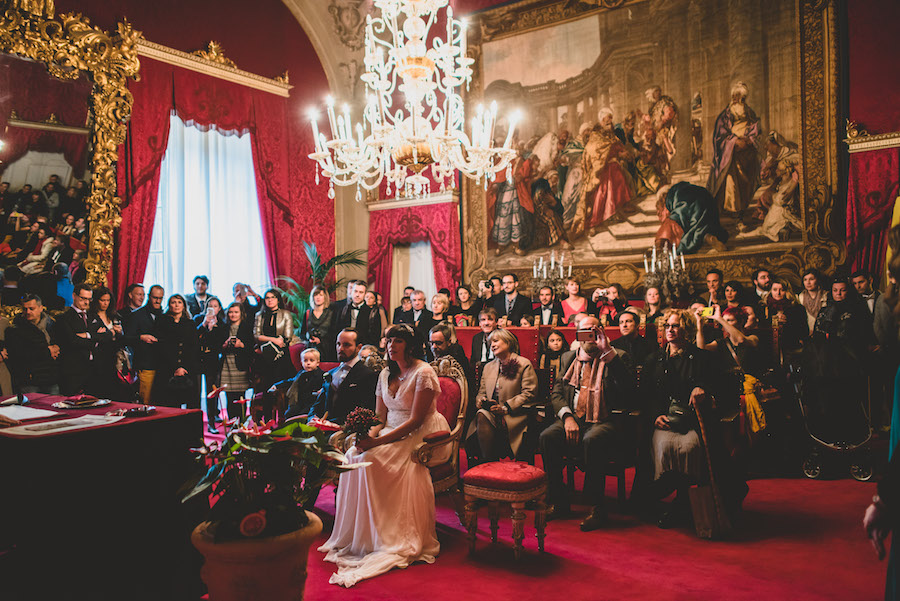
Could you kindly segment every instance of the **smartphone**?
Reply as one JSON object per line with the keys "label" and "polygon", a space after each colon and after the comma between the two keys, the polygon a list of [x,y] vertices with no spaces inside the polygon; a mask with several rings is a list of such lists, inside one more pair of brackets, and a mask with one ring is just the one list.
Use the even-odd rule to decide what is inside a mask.
{"label": "smartphone", "polygon": [[595,341],[596,337],[593,329],[578,329],[576,332],[576,340],[582,342],[588,342]]}
{"label": "smartphone", "polygon": [[215,311],[214,308],[210,307],[209,306],[206,310],[206,314],[207,316],[211,316],[214,315]]}
{"label": "smartphone", "polygon": [[711,318],[714,314],[714,307],[710,306],[711,307],[704,307],[701,311],[701,316],[707,318]]}

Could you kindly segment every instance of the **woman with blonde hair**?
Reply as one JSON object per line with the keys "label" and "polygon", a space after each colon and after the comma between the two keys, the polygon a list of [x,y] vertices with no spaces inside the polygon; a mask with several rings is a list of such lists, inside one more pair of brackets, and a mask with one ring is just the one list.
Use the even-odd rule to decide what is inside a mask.
{"label": "woman with blonde hair", "polygon": [[519,457],[522,447],[527,417],[522,407],[536,399],[537,377],[531,362],[517,354],[518,342],[514,334],[504,329],[498,329],[490,334],[489,342],[494,359],[484,365],[476,402],[477,413],[467,433],[467,450],[478,456],[480,462],[496,461],[505,456]]}
{"label": "woman with blonde hair", "polygon": [[335,353],[334,335],[333,330],[334,315],[330,305],[330,299],[326,289],[320,285],[315,285],[309,294],[310,306],[304,314],[301,322],[300,337],[307,341],[307,348],[314,348],[318,350],[322,361],[333,361]]}

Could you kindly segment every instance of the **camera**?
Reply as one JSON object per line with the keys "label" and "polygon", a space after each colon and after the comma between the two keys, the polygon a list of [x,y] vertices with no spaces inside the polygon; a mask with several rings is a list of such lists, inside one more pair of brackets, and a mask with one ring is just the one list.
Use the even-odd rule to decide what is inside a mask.
{"label": "camera", "polygon": [[230,348],[232,348],[235,346],[237,339],[236,337],[232,336],[233,337],[229,337],[226,341],[226,345]]}
{"label": "camera", "polygon": [[308,331],[308,336],[310,339],[313,338],[317,338],[321,339],[322,335],[319,329],[317,328],[313,328]]}

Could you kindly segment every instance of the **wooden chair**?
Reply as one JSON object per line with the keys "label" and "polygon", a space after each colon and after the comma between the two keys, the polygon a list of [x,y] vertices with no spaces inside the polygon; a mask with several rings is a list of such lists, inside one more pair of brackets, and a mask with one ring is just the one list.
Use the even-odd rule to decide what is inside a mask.
{"label": "wooden chair", "polygon": [[[435,493],[449,492],[458,516],[462,524],[464,513],[460,484],[459,463],[459,446],[464,434],[463,429],[469,396],[467,379],[459,363],[446,355],[430,363],[437,373],[441,386],[441,393],[437,400],[437,409],[447,420],[451,430],[429,434],[414,450],[412,456],[413,461],[427,466],[430,472]],[[450,446],[450,456],[442,463],[435,464],[431,461],[437,450]]]}

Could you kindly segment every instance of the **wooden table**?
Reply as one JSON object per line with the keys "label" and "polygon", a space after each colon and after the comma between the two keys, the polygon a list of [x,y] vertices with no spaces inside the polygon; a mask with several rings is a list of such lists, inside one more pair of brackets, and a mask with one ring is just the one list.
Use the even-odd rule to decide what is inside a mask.
{"label": "wooden table", "polygon": [[[116,423],[87,429],[32,436],[13,436],[0,429],[0,457],[2,461],[0,496],[0,577],[9,599],[184,599],[197,596],[196,581],[199,560],[188,543],[191,529],[201,520],[183,507],[176,493],[195,467],[188,449],[201,443],[202,419],[200,411],[158,407],[156,415],[140,418],[125,418]],[[136,406],[115,402],[103,408],[60,410],[61,415],[27,422],[32,424]],[[29,394],[30,406],[45,409],[63,397]]]}

